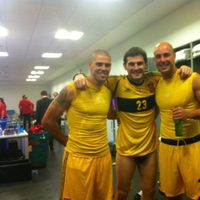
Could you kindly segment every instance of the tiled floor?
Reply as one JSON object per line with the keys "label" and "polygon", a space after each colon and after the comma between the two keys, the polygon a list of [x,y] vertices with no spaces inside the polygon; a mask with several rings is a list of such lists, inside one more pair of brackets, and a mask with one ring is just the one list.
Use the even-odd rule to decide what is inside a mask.
{"label": "tiled floor", "polygon": [[39,169],[37,174],[34,173],[31,181],[27,181],[11,183],[7,184],[0,184],[0,199],[3,200],[58,200],[59,189],[60,179],[62,156],[63,149],[57,142],[55,146],[55,151],[53,151],[49,152],[49,157],[47,165],[47,167],[42,169]]}
{"label": "tiled floor", "polygon": [[[43,169],[38,170],[38,174],[33,174],[32,180],[30,181],[10,183],[8,184],[0,184],[0,199],[3,200],[58,200],[60,180],[61,167],[62,157],[63,148],[57,143],[55,143],[55,151],[51,152],[49,152],[49,157],[47,165],[47,167]],[[138,181],[138,175],[137,173],[133,181],[133,185],[130,192],[128,199],[129,200],[134,200],[134,196],[135,192],[139,190]],[[161,195],[157,193],[156,195],[156,199],[159,200],[164,200],[164,199]],[[114,177],[114,181],[115,183],[115,179]],[[185,200],[187,199],[186,197]]]}

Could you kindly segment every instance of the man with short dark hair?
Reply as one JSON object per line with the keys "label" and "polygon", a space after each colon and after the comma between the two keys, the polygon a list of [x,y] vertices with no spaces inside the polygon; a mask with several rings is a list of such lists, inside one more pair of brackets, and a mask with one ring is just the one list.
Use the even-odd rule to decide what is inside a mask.
{"label": "man with short dark hair", "polygon": [[[46,111],[52,100],[48,97],[48,94],[46,90],[42,90],[44,91],[41,91],[40,96],[41,94],[41,99],[36,102],[36,122],[37,124],[41,124],[42,119]],[[49,144],[50,150],[54,150],[53,142],[53,138],[51,134],[49,134]]]}
{"label": "man with short dark hair", "polygon": [[51,102],[51,100],[48,96],[48,95],[47,91],[43,90],[42,92],[41,90],[40,96],[41,94],[41,99],[36,102],[36,120],[37,124],[41,124],[42,119],[48,107]]}

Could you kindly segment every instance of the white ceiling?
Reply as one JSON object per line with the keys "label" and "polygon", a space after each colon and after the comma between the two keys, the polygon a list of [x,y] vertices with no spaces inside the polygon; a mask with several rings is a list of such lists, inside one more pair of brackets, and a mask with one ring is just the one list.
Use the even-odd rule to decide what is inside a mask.
{"label": "white ceiling", "polygon": [[[28,75],[33,70],[35,65],[49,65],[50,69],[41,76],[36,83],[48,83],[58,77],[84,63],[88,57],[89,53],[96,49],[102,48],[108,50],[150,25],[161,18],[167,15],[191,0],[101,0],[0,0],[0,24],[6,27],[9,32],[8,36],[4,38],[0,38],[0,51],[8,51],[10,57],[0,57],[0,81],[5,83],[8,82],[24,83]],[[58,28],[64,28],[68,30],[78,30],[84,32],[84,36],[78,41],[62,40],[57,40],[53,37]],[[58,59],[53,59],[41,58],[42,52],[62,52],[63,56]]]}

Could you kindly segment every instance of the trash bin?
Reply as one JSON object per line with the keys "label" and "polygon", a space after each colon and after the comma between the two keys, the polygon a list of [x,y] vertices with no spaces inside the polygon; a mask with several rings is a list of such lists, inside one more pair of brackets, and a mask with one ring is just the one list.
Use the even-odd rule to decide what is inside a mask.
{"label": "trash bin", "polygon": [[29,136],[29,144],[32,145],[32,152],[29,153],[29,157],[31,161],[32,165],[32,168],[35,169],[42,168],[46,167],[46,165],[48,157],[49,145],[48,146],[49,141],[48,137],[48,133],[44,131],[40,131],[42,132],[32,133],[30,133]]}

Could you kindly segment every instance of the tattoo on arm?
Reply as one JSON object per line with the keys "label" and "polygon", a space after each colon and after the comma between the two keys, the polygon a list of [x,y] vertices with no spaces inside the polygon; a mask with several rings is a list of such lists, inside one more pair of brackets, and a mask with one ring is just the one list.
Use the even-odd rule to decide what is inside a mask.
{"label": "tattoo on arm", "polygon": [[70,104],[73,97],[73,93],[70,88],[71,87],[64,87],[61,91],[60,93],[55,100],[59,105],[65,108],[68,108]]}

